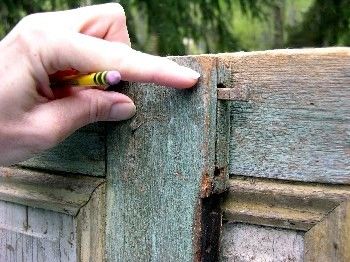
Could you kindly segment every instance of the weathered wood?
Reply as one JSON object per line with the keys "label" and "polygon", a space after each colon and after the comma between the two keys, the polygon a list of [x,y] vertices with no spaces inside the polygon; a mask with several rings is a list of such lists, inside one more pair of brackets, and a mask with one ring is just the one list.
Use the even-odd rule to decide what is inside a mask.
{"label": "weathered wood", "polygon": [[[205,237],[219,235],[221,210],[209,207],[219,198],[209,198],[213,194],[225,191],[230,160],[230,190],[222,206],[225,220],[304,230],[316,230],[328,213],[349,198],[349,187],[274,181],[259,179],[248,180],[237,175],[291,180],[346,184],[350,182],[349,131],[350,110],[349,97],[350,67],[349,48],[315,50],[289,50],[176,58],[179,62],[202,72],[202,77],[197,88],[189,90],[177,90],[146,84],[131,84],[123,90],[134,99],[138,108],[137,114],[132,120],[108,124],[107,139],[103,124],[80,131],[57,148],[22,165],[37,169],[63,171],[61,175],[8,168],[0,169],[0,199],[31,206],[26,208],[16,204],[7,211],[15,226],[8,226],[0,238],[1,244],[10,261],[21,261],[22,254],[34,254],[35,261],[44,261],[46,255],[61,256],[61,261],[198,261],[217,257],[218,237],[210,239]],[[254,254],[258,257],[300,258],[302,233],[247,225],[230,227],[227,223],[223,229],[233,230],[235,241],[231,241],[228,234],[224,235],[225,243],[234,245],[234,249],[226,249],[227,259],[238,253]],[[67,176],[66,172],[103,176],[107,172],[107,203],[103,202],[105,191],[102,179],[77,175]],[[44,234],[46,222],[58,225],[52,232],[59,232],[59,242]],[[291,246],[291,238],[298,243],[292,253],[276,251],[282,243]],[[271,245],[262,251],[255,248],[258,242]],[[316,251],[317,244],[308,244],[309,256]],[[14,253],[12,249],[22,250],[27,253]],[[29,224],[28,216],[36,220]],[[30,216],[28,210],[38,211]],[[35,209],[31,207],[40,207],[48,210]],[[30,226],[36,229],[31,234]],[[347,226],[340,227],[346,232]],[[221,100],[236,100],[231,102]]]}
{"label": "weathered wood", "polygon": [[65,214],[53,212],[46,210],[33,208],[11,203],[10,202],[0,201],[0,261],[13,262],[62,262],[77,261],[76,250],[76,242],[73,223],[73,217]]}
{"label": "weathered wood", "polygon": [[[105,261],[105,184],[101,184],[91,192],[90,196],[77,212],[78,214],[75,216],[49,210],[56,208],[47,207],[45,202],[43,206],[47,209],[34,208],[0,200],[0,261],[18,262],[30,261],[35,262],[39,261],[48,262],[56,261],[63,262],[73,261],[90,262],[98,262]],[[74,187],[86,187],[82,191],[86,191],[87,184],[79,182],[72,185],[70,189],[74,191]],[[60,195],[65,198],[71,197],[75,198],[77,197],[63,190]],[[47,190],[46,195],[38,195],[43,198],[49,196]],[[57,198],[58,196],[53,188],[53,195]],[[33,176],[40,180],[44,176]],[[16,180],[24,180],[23,176]],[[38,191],[42,191],[39,185]]]}
{"label": "weathered wood", "polygon": [[56,147],[19,164],[20,166],[37,168],[45,170],[51,170],[82,174],[94,176],[105,176],[106,155],[105,144],[105,132],[104,123],[99,123],[97,124],[92,124],[81,129],[76,132]]}
{"label": "weathered wood", "polygon": [[[196,88],[187,90],[178,90],[146,84],[133,84],[129,86],[127,94],[133,98],[138,109],[135,117],[131,120],[109,127],[110,133],[107,142],[108,159],[107,166],[107,261],[191,261],[200,259],[200,234],[201,234],[199,197],[202,191],[206,190],[208,178],[209,182],[214,177],[216,113],[216,60],[207,56],[181,58],[176,61],[198,70],[201,74],[201,80]],[[201,185],[202,179],[206,184]]]}
{"label": "weathered wood", "polygon": [[[303,232],[301,232],[290,230],[284,230],[252,225],[231,223],[223,224],[223,236],[221,244],[222,254],[220,261],[224,262],[251,261],[288,261],[299,262],[303,261],[303,255],[304,245]],[[320,259],[320,262],[325,260]]]}
{"label": "weathered wood", "polygon": [[105,261],[105,222],[106,217],[105,184],[102,184],[96,188],[87,204],[81,208],[78,214],[74,219],[75,223],[76,236],[77,240],[77,255],[79,262],[101,262]]}
{"label": "weathered wood", "polygon": [[247,102],[248,100],[248,89],[244,89],[228,88],[223,87],[224,85],[222,84],[218,86],[217,93],[217,97],[219,100],[236,101],[243,101]]}
{"label": "weathered wood", "polygon": [[88,202],[93,192],[100,184],[104,183],[104,179],[92,177],[73,175],[75,176],[57,175],[51,175],[47,173],[24,170],[13,168],[8,168],[0,167],[0,200],[8,201],[33,207],[36,207],[68,214],[72,215],[76,215],[80,209],[82,207]]}
{"label": "weathered wood", "polygon": [[345,201],[319,223],[311,229],[305,234],[305,261],[316,262],[320,261],[325,262],[331,262],[335,261],[340,262],[346,262],[350,261],[350,201]]}
{"label": "weathered wood", "polygon": [[223,215],[225,220],[255,224],[302,230],[308,230],[321,221],[324,217],[341,203],[346,200],[350,200],[350,186],[340,185],[327,185],[307,183],[285,182],[274,180],[252,178],[234,177],[229,182],[229,192],[222,205]]}
{"label": "weathered wood", "polygon": [[227,190],[227,184],[229,177],[228,171],[229,161],[229,156],[230,122],[230,118],[229,114],[230,110],[230,103],[223,101],[218,101],[217,104],[216,136],[215,155],[215,163],[214,182],[213,187],[209,190],[207,190],[207,195],[214,193],[221,193]]}
{"label": "weathered wood", "polygon": [[217,91],[219,98],[239,100],[231,102],[230,174],[248,176],[331,183],[350,184],[350,48],[326,48],[322,49],[279,50],[260,52],[224,54],[218,56],[219,60],[218,64],[219,86],[223,88],[232,88],[232,92],[228,93],[227,89]]}

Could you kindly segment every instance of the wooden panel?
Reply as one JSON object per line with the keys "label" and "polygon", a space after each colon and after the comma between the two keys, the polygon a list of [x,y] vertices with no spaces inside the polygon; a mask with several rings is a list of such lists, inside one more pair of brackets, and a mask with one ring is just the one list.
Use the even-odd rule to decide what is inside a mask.
{"label": "wooden panel", "polygon": [[91,197],[92,192],[100,185],[104,183],[104,179],[84,176],[79,176],[51,175],[46,173],[12,168],[8,168],[0,167],[0,199],[29,206],[42,208],[72,215],[77,215],[81,207],[87,203]]}
{"label": "wooden panel", "polygon": [[[226,262],[265,261],[290,261],[299,262],[303,261],[303,255],[304,245],[303,232],[301,232],[290,230],[284,230],[245,224],[227,223],[223,225],[223,235],[221,243],[221,248],[222,252],[221,259],[222,262]],[[321,262],[325,260],[317,260]]]}
{"label": "wooden panel", "polygon": [[[230,174],[237,175],[274,178],[292,180],[350,184],[350,48],[326,48],[322,49],[281,50],[261,52],[224,54],[219,56],[219,86],[226,89],[219,91],[219,98],[236,100],[231,105]],[[233,88],[230,95],[226,88]]]}
{"label": "wooden panel", "polygon": [[340,205],[322,221],[311,229],[305,234],[305,261],[316,262],[320,261],[327,262],[331,262],[335,261],[340,262],[346,262],[350,261],[350,201],[345,201]]}
{"label": "wooden panel", "polygon": [[325,218],[324,217],[341,203],[346,200],[350,200],[350,186],[341,186],[307,183],[286,182],[264,179],[238,177],[234,176],[229,182],[229,192],[226,196],[223,202],[222,207],[224,219],[230,221],[256,224],[303,230],[307,231]]}
{"label": "wooden panel", "polygon": [[[16,190],[21,193],[8,198],[20,203],[27,203],[49,209],[34,208],[0,200],[0,261],[61,261],[101,262],[105,260],[105,183],[96,184],[96,178],[80,178],[80,182],[76,177],[72,178],[51,176],[51,181],[46,175],[29,172],[27,174],[34,176],[30,179],[24,175],[18,176],[18,172],[7,178],[2,177],[0,183],[5,187],[9,187],[10,192]],[[73,183],[67,187],[68,182]],[[42,184],[38,183],[42,178]],[[6,181],[10,180],[13,184]]]}
{"label": "wooden panel", "polygon": [[47,170],[63,171],[73,173],[77,173],[94,176],[105,176],[105,161],[106,157],[105,146],[105,132],[103,123],[89,125],[79,130],[72,135],[56,147],[19,164],[20,166],[31,167]]}
{"label": "wooden panel", "polygon": [[105,222],[106,217],[105,184],[101,184],[95,189],[90,198],[89,202],[80,209],[78,214],[75,218],[75,223],[77,243],[77,256],[80,262],[101,262],[105,261]]}
{"label": "wooden panel", "polygon": [[77,261],[76,252],[76,242],[73,223],[73,217],[68,215],[40,209],[31,208],[3,201],[0,201],[0,261],[13,262],[60,262]]}
{"label": "wooden panel", "polygon": [[181,58],[178,61],[201,72],[201,80],[196,88],[188,90],[178,90],[160,87],[148,84],[134,84],[128,87],[128,94],[135,100],[137,108],[137,115],[130,121],[126,121],[109,127],[110,132],[107,142],[108,157],[107,170],[107,261],[191,261],[200,259],[200,206],[199,196],[211,185],[210,181],[214,175],[215,145],[216,89],[216,60],[206,56]]}

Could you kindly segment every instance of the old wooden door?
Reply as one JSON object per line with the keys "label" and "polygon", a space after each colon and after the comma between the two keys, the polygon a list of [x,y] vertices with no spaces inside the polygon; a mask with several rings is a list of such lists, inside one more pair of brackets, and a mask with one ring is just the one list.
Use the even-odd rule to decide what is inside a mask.
{"label": "old wooden door", "polygon": [[135,100],[138,111],[133,119],[119,123],[100,123],[83,128],[59,146],[48,152],[14,167],[0,169],[0,261],[305,261],[350,261],[350,159],[350,48],[329,48],[322,49],[289,50],[180,57],[174,59],[201,72],[201,80],[196,88],[189,90],[176,90],[148,84],[127,84],[120,88]]}

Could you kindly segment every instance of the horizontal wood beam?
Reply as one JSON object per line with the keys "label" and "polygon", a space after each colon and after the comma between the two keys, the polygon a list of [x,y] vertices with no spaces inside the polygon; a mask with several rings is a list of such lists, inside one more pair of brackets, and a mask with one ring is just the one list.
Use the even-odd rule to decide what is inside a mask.
{"label": "horizontal wood beam", "polygon": [[245,53],[245,52],[218,55],[218,85],[217,94],[219,100],[231,100],[230,126],[230,156],[229,173],[235,175],[272,178],[297,181],[342,184],[350,184],[350,102],[350,48],[322,48],[313,49],[277,50]]}
{"label": "horizontal wood beam", "polygon": [[42,172],[13,168],[0,167],[0,200],[7,201],[33,207],[46,209],[63,213],[75,216],[79,211],[89,200],[92,194],[97,187],[105,182],[105,180],[101,178],[73,175],[75,176],[58,175],[54,175]]}
{"label": "horizontal wood beam", "polygon": [[327,185],[310,183],[284,182],[274,180],[238,177],[232,177],[229,182],[229,192],[222,205],[224,219],[233,222],[240,222],[301,230],[307,231],[321,220],[342,202],[350,199],[350,186],[340,185]]}
{"label": "horizontal wood beam", "polygon": [[51,170],[55,171],[66,172],[70,174],[74,173],[102,177],[106,175],[106,156],[105,133],[105,123],[97,123],[91,124],[82,128],[77,131],[64,141],[55,147],[40,154],[19,164],[18,166],[34,168],[39,168],[43,170]]}

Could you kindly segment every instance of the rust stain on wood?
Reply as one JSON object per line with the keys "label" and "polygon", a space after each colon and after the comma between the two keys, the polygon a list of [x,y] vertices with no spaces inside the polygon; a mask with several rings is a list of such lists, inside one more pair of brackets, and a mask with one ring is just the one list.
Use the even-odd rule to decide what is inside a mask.
{"label": "rust stain on wood", "polygon": [[210,196],[212,192],[213,186],[213,179],[208,173],[204,173],[202,176],[200,192],[200,197],[203,198]]}
{"label": "rust stain on wood", "polygon": [[205,198],[210,196],[214,194],[219,194],[225,192],[227,189],[228,182],[227,171],[227,167],[215,167],[214,174],[215,175],[210,175],[206,172],[203,173],[201,181],[200,194],[200,198]]}

